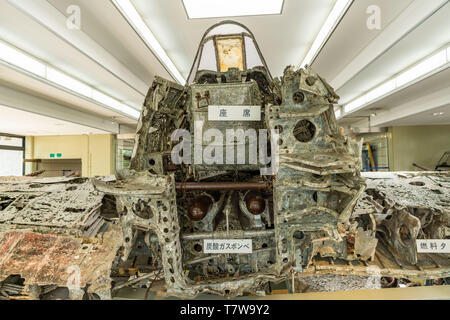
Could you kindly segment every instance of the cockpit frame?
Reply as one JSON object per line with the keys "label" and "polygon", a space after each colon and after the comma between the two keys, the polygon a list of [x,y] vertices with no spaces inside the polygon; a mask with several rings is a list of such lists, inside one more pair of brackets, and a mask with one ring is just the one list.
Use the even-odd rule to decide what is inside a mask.
{"label": "cockpit frame", "polygon": [[[207,30],[204,34],[199,45],[196,55],[187,80],[188,85],[194,83],[198,73],[204,70],[200,70],[199,67],[202,59],[202,55],[205,44],[210,41],[213,40],[216,57],[216,66],[217,70],[210,70],[216,72],[220,72],[219,59],[217,49],[217,39],[223,38],[242,37],[243,61],[244,71],[247,71],[248,66],[247,63],[245,37],[248,37],[253,43],[255,47],[262,64],[262,66],[266,71],[269,81],[273,79],[264,57],[261,52],[260,48],[252,32],[244,25],[238,22],[231,20],[225,20],[214,25]],[[211,31],[223,25],[227,25],[228,24],[235,25],[245,30],[245,32],[238,33],[222,34],[218,34],[210,35]]]}

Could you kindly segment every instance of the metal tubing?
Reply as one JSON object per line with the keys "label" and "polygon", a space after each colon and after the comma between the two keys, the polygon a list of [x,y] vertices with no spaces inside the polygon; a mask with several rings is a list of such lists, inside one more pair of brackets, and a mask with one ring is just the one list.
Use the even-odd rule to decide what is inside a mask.
{"label": "metal tubing", "polygon": [[428,168],[416,163],[413,163],[412,165],[424,171],[433,171],[432,169]]}
{"label": "metal tubing", "polygon": [[274,230],[255,230],[251,231],[235,230],[230,230],[229,232],[225,231],[217,232],[203,232],[180,235],[183,240],[193,240],[214,239],[242,239],[258,237],[270,236],[274,236],[275,232]]}
{"label": "metal tubing", "polygon": [[176,190],[179,191],[225,191],[248,190],[263,190],[270,189],[269,183],[265,181],[261,181],[259,182],[194,182],[176,183]]}

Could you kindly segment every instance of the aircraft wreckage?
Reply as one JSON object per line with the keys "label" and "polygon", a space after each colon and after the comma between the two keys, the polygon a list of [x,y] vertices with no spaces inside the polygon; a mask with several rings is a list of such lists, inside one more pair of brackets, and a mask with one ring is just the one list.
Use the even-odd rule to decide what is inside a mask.
{"label": "aircraft wreckage", "polygon": [[[231,297],[264,291],[269,281],[275,282],[308,276],[331,274],[368,276],[375,266],[379,276],[409,279],[434,279],[450,277],[450,253],[444,251],[440,253],[418,252],[417,239],[450,239],[450,176],[444,172],[408,173],[386,173],[361,178],[361,143],[342,134],[336,122],[333,106],[340,99],[327,82],[308,67],[302,69],[286,68],[282,77],[273,79],[252,33],[245,27],[229,20],[210,28],[203,37],[186,87],[157,77],[147,94],[137,129],[131,169],[118,172],[115,177],[87,178],[4,179],[0,181],[0,299],[110,299],[119,288],[155,277],[165,278],[166,295],[192,298],[203,292]],[[226,142],[216,143],[209,137],[195,136],[211,129]],[[230,140],[230,128],[236,133]],[[256,132],[257,142],[250,135]]]}

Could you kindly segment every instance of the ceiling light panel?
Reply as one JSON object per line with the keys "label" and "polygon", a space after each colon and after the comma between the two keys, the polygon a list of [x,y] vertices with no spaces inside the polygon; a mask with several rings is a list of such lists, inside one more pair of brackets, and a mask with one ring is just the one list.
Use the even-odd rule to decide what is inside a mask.
{"label": "ceiling light panel", "polygon": [[400,73],[395,77],[386,81],[380,85],[348,103],[343,107],[346,114],[361,108],[370,103],[372,103],[381,98],[387,95],[395,92],[422,79],[423,77],[427,77],[437,72],[447,65],[450,61],[449,51],[450,47],[443,49],[418,63],[414,66]]}
{"label": "ceiling light panel", "polygon": [[190,19],[212,18],[263,15],[281,14],[284,0],[207,0],[183,0],[184,6],[186,10],[187,14]]}
{"label": "ceiling light panel", "polygon": [[186,81],[161,45],[135,8],[133,4],[128,0],[112,0],[117,9],[118,9],[150,49],[159,60],[163,64],[166,69],[178,83],[184,85]]}
{"label": "ceiling light panel", "polygon": [[374,89],[365,94],[365,99],[367,101],[372,101],[381,97],[396,89],[396,82],[394,79],[387,81]]}
{"label": "ceiling light panel", "polygon": [[26,71],[34,74],[41,77],[45,77],[46,73],[46,65],[31,57],[23,53],[17,49],[11,46],[4,43],[0,42],[0,59],[8,63]]}
{"label": "ceiling light panel", "polygon": [[49,67],[47,69],[47,80],[48,80],[70,90],[87,97],[92,97],[92,88],[89,86],[53,68]]}
{"label": "ceiling light panel", "polygon": [[360,97],[345,105],[344,108],[345,113],[348,113],[357,109],[363,105],[367,103],[366,96],[364,95]]}
{"label": "ceiling light panel", "polygon": [[446,50],[442,50],[436,54],[426,59],[415,66],[406,71],[402,73],[396,78],[397,86],[400,87],[419,78],[428,73],[446,64],[447,60]]}
{"label": "ceiling light panel", "polygon": [[334,30],[343,17],[350,5],[352,4],[353,0],[337,0],[331,12],[322,27],[314,41],[310,49],[304,59],[300,65],[301,68],[307,65],[311,65],[315,58]]}
{"label": "ceiling light panel", "polygon": [[140,116],[140,112],[129,106],[111,97],[96,90],[91,86],[81,81],[46,64],[9,44],[0,41],[0,60],[16,67],[20,69],[31,73],[38,78],[42,79],[50,83],[58,86],[100,103],[113,110],[118,111],[128,116],[133,119],[137,120]]}
{"label": "ceiling light panel", "polygon": [[137,111],[130,107],[125,105],[117,100],[97,90],[93,90],[92,97],[92,99],[97,101],[107,106],[109,106],[117,110],[130,115],[137,119],[140,115],[140,112]]}

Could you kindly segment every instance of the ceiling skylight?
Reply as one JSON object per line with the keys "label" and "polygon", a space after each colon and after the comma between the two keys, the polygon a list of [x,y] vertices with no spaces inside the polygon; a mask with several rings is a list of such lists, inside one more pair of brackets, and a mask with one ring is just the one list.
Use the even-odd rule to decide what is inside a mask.
{"label": "ceiling skylight", "polygon": [[184,5],[188,16],[190,19],[211,18],[227,17],[246,16],[260,15],[281,14],[284,0],[205,0],[183,0]]}

